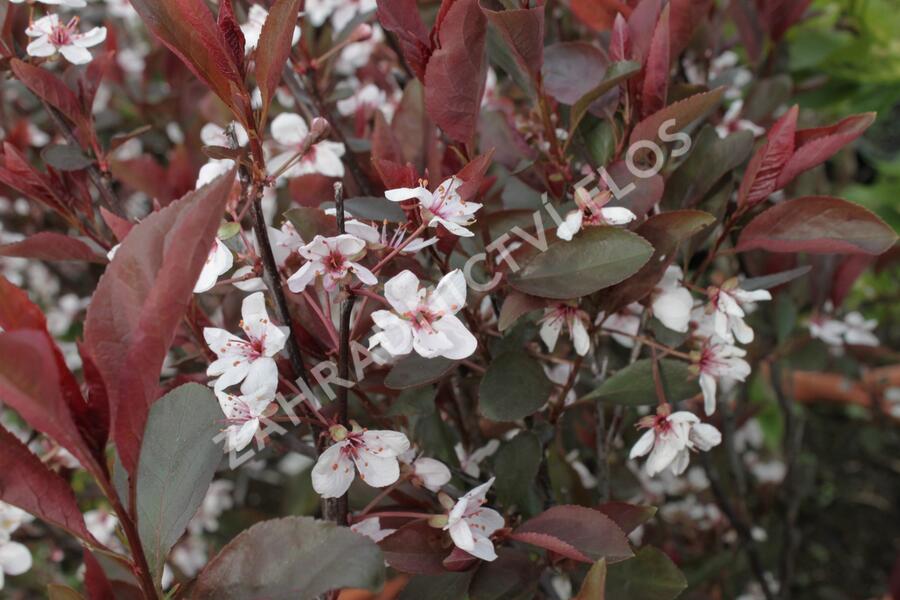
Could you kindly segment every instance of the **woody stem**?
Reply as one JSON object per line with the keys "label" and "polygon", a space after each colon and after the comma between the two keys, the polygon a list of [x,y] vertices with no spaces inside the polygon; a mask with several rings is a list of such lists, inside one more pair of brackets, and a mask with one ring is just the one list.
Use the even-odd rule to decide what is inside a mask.
{"label": "woody stem", "polygon": [[[349,347],[351,328],[351,316],[355,298],[349,291],[349,285],[342,285],[344,296],[341,307],[338,354],[338,375],[341,380],[346,381],[349,375]],[[347,493],[343,493],[342,497],[325,499],[323,509],[325,518],[331,520],[340,525],[346,525],[349,510]],[[346,424],[348,415],[348,388],[341,384],[337,390],[334,418],[337,424]],[[344,197],[342,183],[334,183],[334,194],[338,229],[340,234],[345,234]]]}

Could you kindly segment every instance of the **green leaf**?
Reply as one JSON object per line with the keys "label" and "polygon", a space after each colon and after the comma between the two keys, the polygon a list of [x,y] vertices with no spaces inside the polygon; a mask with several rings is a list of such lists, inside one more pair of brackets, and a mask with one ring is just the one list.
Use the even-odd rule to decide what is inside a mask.
{"label": "green leaf", "polygon": [[693,207],[709,193],[720,179],[746,161],[753,147],[754,136],[748,131],[738,131],[721,140],[712,126],[705,126],[693,141],[692,149],[687,158],[667,181],[662,204],[669,209]]}
{"label": "green leaf", "polygon": [[607,594],[609,598],[626,598],[630,600],[672,600],[680,595],[687,587],[687,582],[684,576],[664,552],[652,547],[646,547],[638,551],[634,558],[614,565],[610,565],[607,574]]}
{"label": "green leaf", "polygon": [[378,221],[387,221],[400,223],[406,221],[406,216],[399,204],[391,201],[384,197],[365,196],[344,199],[344,204],[346,212],[357,218]]}
{"label": "green leaf", "polygon": [[459,600],[467,598],[467,590],[473,575],[472,571],[465,572],[450,572],[443,575],[433,576],[413,576],[399,595],[398,600]]}
{"label": "green leaf", "polygon": [[435,413],[435,390],[429,387],[421,387],[413,389],[408,389],[402,392],[392,404],[387,412],[387,416],[427,416]]}
{"label": "green leaf", "polygon": [[[653,374],[652,359],[646,358],[638,361],[620,370],[601,384],[598,388],[581,399],[601,399],[606,403],[633,406],[654,404],[658,401]],[[699,391],[696,381],[691,379],[691,373],[686,363],[672,359],[659,359],[660,375],[668,402],[678,401],[694,395]]]}
{"label": "green leaf", "polygon": [[576,101],[571,110],[569,135],[570,139],[592,103],[611,90],[625,80],[639,72],[641,67],[639,63],[632,61],[622,61],[611,64],[607,70],[602,81]]}
{"label": "green leaf", "polygon": [[607,572],[607,566],[605,558],[595,562],[588,572],[577,595],[573,600],[605,600],[605,591]]}
{"label": "green leaf", "polygon": [[585,134],[587,148],[595,164],[599,166],[607,165],[610,161],[615,156],[616,136],[613,124],[610,120],[603,120],[596,125],[589,133]]}
{"label": "green leaf", "polygon": [[542,444],[536,435],[529,431],[522,431],[511,440],[502,444],[493,458],[493,464],[496,480],[494,487],[500,504],[506,507],[516,506],[526,516],[530,516],[540,510],[540,505],[535,493],[535,484],[543,455]]}
{"label": "green leaf", "polygon": [[205,567],[198,577],[192,598],[199,600],[245,600],[249,598],[265,598],[269,600],[301,600],[312,599],[327,591],[342,588],[361,588],[376,591],[383,585],[385,572],[383,554],[374,542],[344,527],[311,518],[295,516],[261,522],[238,535]]}
{"label": "green leaf", "polygon": [[411,354],[394,365],[385,379],[385,384],[389,389],[400,390],[412,388],[436,382],[455,368],[457,362],[446,358],[440,357],[430,359],[424,358],[417,354]]}
{"label": "green leaf", "polygon": [[547,401],[553,387],[537,361],[522,352],[511,351],[500,355],[490,364],[481,382],[479,390],[479,410],[486,418],[496,421],[514,421],[532,414],[541,408]]}
{"label": "green leaf", "polygon": [[88,167],[93,163],[92,159],[83,154],[79,148],[73,145],[67,144],[61,144],[59,145],[50,145],[44,148],[41,155],[45,163],[60,171],[77,171],[82,170]]}
{"label": "green leaf", "polygon": [[653,252],[653,247],[641,237],[626,230],[613,227],[590,227],[576,235],[572,241],[557,240],[550,244],[546,251],[534,255],[519,272],[510,275],[509,282],[513,288],[525,293],[545,298],[568,299],[588,295],[622,281],[637,272],[649,259]]}
{"label": "green leaf", "polygon": [[83,600],[83,597],[78,592],[67,586],[59,584],[47,584],[47,593],[49,600]]}
{"label": "green leaf", "polygon": [[212,441],[221,429],[222,412],[214,395],[208,387],[195,383],[187,383],[168,393],[151,406],[142,443],[137,475],[137,492],[136,497],[140,538],[150,567],[157,579],[161,576],[168,552],[181,536],[201,504],[223,454],[222,444]]}
{"label": "green leaf", "polygon": [[226,240],[237,235],[241,231],[241,227],[239,223],[231,221],[233,222],[222,223],[219,228],[217,233],[217,237],[221,240]]}
{"label": "green leaf", "polygon": [[530,559],[528,554],[519,549],[507,548],[498,548],[498,559],[490,562],[482,562],[479,566],[469,588],[469,600],[531,600],[535,598],[538,581],[541,575],[542,569]]}

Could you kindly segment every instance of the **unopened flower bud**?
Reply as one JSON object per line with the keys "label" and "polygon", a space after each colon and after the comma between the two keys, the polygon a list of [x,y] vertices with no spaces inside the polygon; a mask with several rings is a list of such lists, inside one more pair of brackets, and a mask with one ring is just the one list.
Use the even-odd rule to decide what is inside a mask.
{"label": "unopened flower bud", "polygon": [[344,441],[348,436],[348,432],[346,428],[342,425],[335,425],[329,428],[329,433],[334,441],[337,442]]}
{"label": "unopened flower bud", "polygon": [[428,519],[428,525],[434,528],[441,529],[447,525],[448,521],[448,517],[445,515],[434,515]]}
{"label": "unopened flower bud", "polygon": [[362,23],[355,28],[351,33],[349,37],[350,42],[354,42],[363,41],[369,39],[372,35],[373,31],[372,26],[366,23]]}
{"label": "unopened flower bud", "polygon": [[330,126],[329,122],[325,119],[321,117],[316,117],[311,121],[310,134],[315,140],[319,140],[327,136]]}
{"label": "unopened flower bud", "polygon": [[438,500],[442,507],[447,510],[451,510],[454,506],[455,502],[450,496],[443,492],[438,492]]}

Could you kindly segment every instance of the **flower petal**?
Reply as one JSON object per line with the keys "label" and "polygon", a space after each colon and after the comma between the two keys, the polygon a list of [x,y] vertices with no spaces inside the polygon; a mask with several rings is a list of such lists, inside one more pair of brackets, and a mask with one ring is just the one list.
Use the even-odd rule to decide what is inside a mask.
{"label": "flower petal", "polygon": [[319,457],[311,473],[313,489],[324,498],[334,498],[342,496],[349,488],[354,478],[355,474],[353,461],[342,452],[342,449],[348,442],[338,442],[325,450]]}

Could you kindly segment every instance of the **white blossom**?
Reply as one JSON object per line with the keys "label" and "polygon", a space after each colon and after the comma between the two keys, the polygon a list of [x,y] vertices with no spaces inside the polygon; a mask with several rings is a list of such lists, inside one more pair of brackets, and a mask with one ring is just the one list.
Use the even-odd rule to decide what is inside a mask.
{"label": "white blossom", "polygon": [[403,433],[386,430],[368,430],[355,427],[350,432],[342,426],[333,426],[331,430],[331,436],[335,443],[328,447],[319,457],[312,471],[312,481],[314,490],[323,497],[328,498],[341,497],[349,488],[357,471],[364,482],[373,487],[381,488],[395,483],[399,477],[399,468],[398,457],[409,449],[409,441]]}
{"label": "white blossom", "polygon": [[766,130],[748,119],[744,119],[740,118],[743,107],[743,100],[737,99],[732,102],[721,121],[715,128],[717,135],[723,139],[732,133],[743,130],[750,131],[755,138],[765,134]]}
{"label": "white blossom", "polygon": [[744,350],[733,345],[707,342],[696,356],[695,368],[699,374],[699,382],[704,398],[704,410],[707,415],[711,415],[715,411],[716,403],[717,380],[721,378],[728,378],[733,380],[744,381],[751,372],[751,368],[748,362],[742,358],[747,354]]}
{"label": "white blossom", "polygon": [[482,206],[481,204],[463,200],[459,193],[459,187],[463,184],[462,180],[454,176],[444,181],[432,192],[425,187],[425,182],[421,182],[417,188],[397,188],[385,191],[385,197],[394,202],[399,202],[416,199],[423,213],[423,220],[427,220],[430,227],[434,227],[439,224],[445,227],[449,232],[462,237],[470,237],[475,234],[465,228],[474,222],[474,215]]}
{"label": "white blossom", "polygon": [[689,290],[681,284],[683,277],[682,269],[675,265],[669,265],[652,295],[651,305],[653,310],[653,315],[666,327],[677,332],[684,333],[688,331],[693,305],[693,299]]}
{"label": "white blossom", "polygon": [[847,344],[862,346],[879,346],[879,341],[873,332],[877,326],[877,321],[874,319],[865,319],[861,313],[857,312],[851,312],[845,316],[844,322],[846,326],[844,337]]}
{"label": "white blossom", "polygon": [[350,529],[356,533],[367,537],[377,543],[396,531],[395,529],[382,529],[379,517],[371,517],[350,525]]}
{"label": "white blossom", "polygon": [[25,31],[27,36],[33,38],[26,48],[28,55],[36,57],[48,57],[59,53],[71,63],[76,65],[85,64],[92,60],[92,55],[87,49],[103,42],[106,38],[106,27],[95,27],[85,33],[81,33],[76,29],[79,21],[78,17],[73,17],[68,23],[63,24],[56,13],[50,13],[33,22]]}
{"label": "white blossom", "polygon": [[460,498],[449,512],[448,521],[443,529],[448,530],[454,545],[460,549],[477,558],[487,561],[492,561],[496,559],[497,555],[489,536],[505,526],[505,520],[498,512],[492,509],[483,507],[486,501],[486,493],[494,481],[492,477],[489,481],[473,489]]}
{"label": "white blossom", "polygon": [[308,261],[288,279],[288,285],[291,292],[300,293],[318,277],[322,278],[323,286],[326,291],[332,291],[352,273],[364,284],[373,285],[377,283],[377,277],[368,269],[356,261],[364,255],[366,245],[364,241],[351,234],[342,234],[335,237],[328,238],[318,235],[309,243],[301,247],[296,251]]}
{"label": "white blossom", "polygon": [[641,319],[644,309],[640,303],[635,302],[628,305],[618,312],[612,314],[607,317],[604,312],[599,313],[595,323],[602,324],[602,330],[609,333],[614,340],[623,347],[629,348],[633,348],[635,343],[634,336],[637,335],[641,325]]}
{"label": "white blossom", "polygon": [[458,443],[454,446],[454,450],[459,462],[461,470],[467,475],[474,478],[480,477],[481,471],[479,465],[487,458],[496,453],[500,445],[500,441],[496,439],[491,439],[483,446],[474,450],[471,454],[467,454],[462,444]]}
{"label": "white blossom", "polygon": [[561,303],[553,307],[547,308],[541,320],[540,336],[550,352],[554,350],[561,330],[565,325],[576,351],[580,356],[586,355],[590,347],[590,336],[587,329],[588,316],[585,312],[572,305],[565,303]]}
{"label": "white blossom", "polygon": [[285,165],[291,163],[282,177],[291,178],[309,174],[319,174],[328,177],[340,178],[344,176],[344,168],[341,158],[345,152],[344,144],[325,140],[312,145],[302,157],[297,157],[297,153],[302,147],[309,133],[309,129],[305,120],[300,115],[293,113],[281,113],[271,123],[271,133],[275,143],[270,148],[275,154],[268,160],[268,169],[273,173],[280,171]]}
{"label": "white blossom", "polygon": [[744,317],[755,301],[771,300],[772,296],[767,290],[758,290],[748,291],[737,287],[737,280],[733,279],[718,287],[710,287],[708,291],[710,301],[706,311],[714,315],[714,331],[722,340],[730,344],[735,341],[746,344],[752,342],[754,338],[754,331],[744,321]]}
{"label": "white blossom", "polygon": [[218,277],[230,270],[233,265],[233,257],[231,252],[222,241],[216,238],[199,276],[194,288],[194,293],[201,293],[209,290],[216,284]]}
{"label": "white blossom", "polygon": [[454,314],[464,307],[466,296],[466,283],[462,272],[457,269],[444,276],[433,291],[429,292],[421,286],[418,278],[410,271],[406,270],[395,276],[385,284],[385,297],[394,311],[379,310],[372,313],[372,318],[379,331],[370,337],[369,349],[379,345],[393,356],[406,355],[413,351],[426,358],[441,356],[455,360],[460,360],[471,355],[477,347],[477,340]]}
{"label": "white blossom", "polygon": [[260,420],[266,413],[269,406],[274,400],[274,396],[277,385],[277,379],[273,381],[259,382],[258,387],[252,388],[245,382],[241,389],[241,394],[231,394],[216,388],[215,392],[227,424],[225,450],[237,452],[249,445],[260,428]]}
{"label": "white blossom", "polygon": [[256,390],[268,384],[277,384],[278,375],[277,366],[273,357],[281,351],[289,334],[286,328],[277,327],[271,321],[266,309],[264,295],[259,291],[246,297],[242,303],[242,318],[240,325],[247,339],[243,339],[221,328],[206,327],[203,332],[206,343],[217,356],[217,360],[210,364],[206,375],[219,378],[213,383],[216,390],[222,390],[243,381],[243,391]]}
{"label": "white blossom", "polygon": [[415,450],[411,449],[399,457],[400,461],[410,466],[412,473],[412,481],[416,484],[421,486],[433,492],[437,492],[451,480],[451,474],[449,468],[442,462],[432,458],[422,456],[416,457]]}
{"label": "white blossom", "polygon": [[577,208],[567,214],[563,222],[558,225],[556,235],[561,239],[569,241],[584,227],[588,226],[609,225],[624,225],[636,219],[636,215],[628,209],[623,207],[610,207],[606,206],[613,198],[612,193],[608,190],[601,191],[598,195],[591,197],[590,193],[585,187],[576,187],[574,195]]}
{"label": "white blossom", "polygon": [[[69,8],[82,8],[86,6],[86,0],[37,0],[37,1],[47,5],[54,5]],[[11,3],[16,4],[20,4],[26,2],[26,0],[10,0]]]}
{"label": "white blossom", "polygon": [[[268,16],[268,11],[261,5],[255,3],[248,8],[247,18],[247,22],[240,27],[245,39],[245,51],[249,53],[256,48],[264,25]],[[295,26],[293,31],[291,45],[295,45],[299,40],[301,36],[301,31],[299,27]]]}
{"label": "white blossom", "polygon": [[701,422],[695,414],[685,411],[672,412],[667,403],[657,409],[657,414],[641,418],[637,427],[648,429],[631,448],[630,459],[650,454],[644,466],[646,473],[651,477],[670,467],[673,474],[679,475],[685,471],[689,463],[689,450],[707,451],[721,442],[721,434],[714,426]]}

